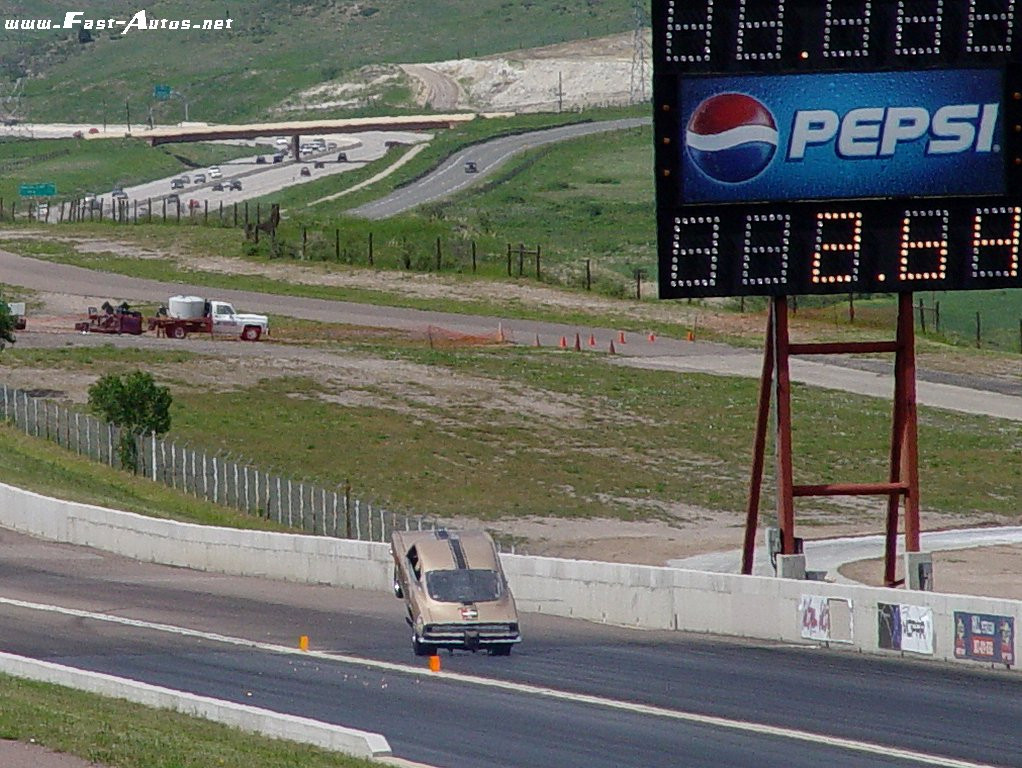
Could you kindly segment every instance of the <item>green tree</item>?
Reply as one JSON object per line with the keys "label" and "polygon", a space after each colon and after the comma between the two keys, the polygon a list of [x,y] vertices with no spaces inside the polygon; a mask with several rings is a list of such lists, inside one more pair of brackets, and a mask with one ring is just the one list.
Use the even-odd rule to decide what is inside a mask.
{"label": "green tree", "polygon": [[9,343],[14,344],[16,341],[14,333],[16,322],[15,316],[11,313],[9,305],[0,299],[0,351]]}
{"label": "green tree", "polygon": [[138,457],[136,440],[139,435],[155,433],[162,436],[169,431],[171,422],[169,411],[172,399],[168,388],[156,384],[151,374],[139,370],[125,375],[107,373],[89,387],[88,402],[92,412],[120,428],[119,453],[123,466],[138,472]]}

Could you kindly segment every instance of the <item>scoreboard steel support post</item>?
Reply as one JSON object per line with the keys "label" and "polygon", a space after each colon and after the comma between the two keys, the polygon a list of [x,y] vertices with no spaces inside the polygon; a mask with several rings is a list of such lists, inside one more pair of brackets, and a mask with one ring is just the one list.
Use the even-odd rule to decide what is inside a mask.
{"label": "scoreboard steel support post", "polygon": [[[889,495],[887,582],[893,582],[898,500],[906,501],[906,550],[918,549],[918,474],[916,466],[915,379],[911,292],[1022,288],[1022,57],[1020,53],[1022,0],[653,0],[655,165],[657,198],[659,289],[661,299],[770,296],[773,309],[763,373],[787,367],[787,354],[815,353],[790,343],[776,315],[788,295],[899,293],[898,339],[883,349],[895,353],[896,382],[891,451],[891,476],[886,483],[789,486],[791,496],[871,492]],[[792,499],[778,499],[783,552],[794,553]],[[759,492],[755,457],[748,515],[753,527]],[[790,471],[790,452],[778,452],[779,487]],[[743,572],[751,568],[753,531],[747,531]],[[864,351],[863,345],[830,345],[828,353]],[[791,424],[778,423],[779,438]]]}

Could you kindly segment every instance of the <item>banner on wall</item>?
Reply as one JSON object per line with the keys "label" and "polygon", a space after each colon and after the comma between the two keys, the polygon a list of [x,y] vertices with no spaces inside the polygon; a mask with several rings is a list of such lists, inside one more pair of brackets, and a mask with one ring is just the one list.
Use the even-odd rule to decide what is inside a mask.
{"label": "banner on wall", "polygon": [[954,656],[958,658],[1014,665],[1014,617],[963,612],[955,611],[954,616],[955,633],[954,642]]}
{"label": "banner on wall", "polygon": [[812,595],[802,595],[800,599],[799,612],[800,634],[802,638],[826,642],[851,643],[853,638],[852,615],[852,604],[850,600]]}
{"label": "banner on wall", "polygon": [[934,654],[933,612],[930,608],[912,605],[878,603],[878,646],[885,649],[905,651],[930,655]]}

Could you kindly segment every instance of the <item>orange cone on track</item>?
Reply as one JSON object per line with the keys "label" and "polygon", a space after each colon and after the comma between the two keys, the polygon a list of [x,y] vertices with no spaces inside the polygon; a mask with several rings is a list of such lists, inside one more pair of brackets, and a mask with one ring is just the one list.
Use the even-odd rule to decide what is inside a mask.
{"label": "orange cone on track", "polygon": [[651,332],[648,335],[648,341],[651,343],[655,342],[656,338],[656,337],[655,333]]}
{"label": "orange cone on track", "polygon": [[613,340],[611,340],[609,348],[609,354],[613,355],[616,354],[615,346]]}
{"label": "orange cone on track", "polygon": [[688,330],[687,334],[686,339],[691,342],[695,340],[695,337],[693,332]]}
{"label": "orange cone on track", "polygon": [[429,669],[433,672],[439,672],[441,669],[441,661],[439,655],[434,654],[429,657]]}
{"label": "orange cone on track", "polygon": [[626,343],[625,339],[625,335],[623,331],[620,331],[618,341],[621,345],[622,344]]}
{"label": "orange cone on track", "polygon": [[575,351],[581,351],[581,345],[580,334],[576,332],[574,347]]}
{"label": "orange cone on track", "polygon": [[593,347],[596,346],[596,342],[594,334],[591,334],[589,338],[589,346]]}
{"label": "orange cone on track", "polygon": [[559,343],[559,347],[562,349],[566,349],[567,347],[567,340],[565,336],[562,336]]}

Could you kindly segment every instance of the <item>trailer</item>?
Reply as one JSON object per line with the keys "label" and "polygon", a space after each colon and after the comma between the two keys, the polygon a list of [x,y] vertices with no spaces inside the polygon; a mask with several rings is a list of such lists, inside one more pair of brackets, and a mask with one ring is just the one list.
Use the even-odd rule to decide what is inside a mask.
{"label": "trailer", "polygon": [[142,312],[131,310],[128,304],[124,303],[116,307],[105,301],[101,308],[88,307],[87,319],[75,323],[75,330],[84,333],[98,333],[139,335],[144,332]]}

